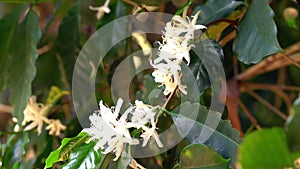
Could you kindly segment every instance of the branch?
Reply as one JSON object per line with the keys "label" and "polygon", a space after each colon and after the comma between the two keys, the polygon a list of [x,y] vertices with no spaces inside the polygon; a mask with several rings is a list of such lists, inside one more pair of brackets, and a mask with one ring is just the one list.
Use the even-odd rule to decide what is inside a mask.
{"label": "branch", "polygon": [[286,115],[278,109],[272,105],[266,100],[254,92],[250,90],[248,90],[247,93],[258,101],[265,105],[268,108],[284,120],[286,121],[288,117],[287,115]]}
{"label": "branch", "polygon": [[[234,78],[239,81],[244,81],[252,78],[258,75],[277,69],[291,64],[291,62],[286,59],[285,59],[284,55],[286,55],[288,56],[294,53],[299,50],[300,50],[300,42],[297,43],[291,46],[286,49],[284,54],[280,53],[278,53],[274,55],[269,56],[259,63],[251,67],[244,72]],[[297,62],[299,62],[300,60],[300,53],[290,56],[291,59]]]}
{"label": "branch", "polygon": [[5,104],[0,103],[0,111],[1,113],[5,113],[12,114],[13,112],[13,107],[7,105],[3,105]]}

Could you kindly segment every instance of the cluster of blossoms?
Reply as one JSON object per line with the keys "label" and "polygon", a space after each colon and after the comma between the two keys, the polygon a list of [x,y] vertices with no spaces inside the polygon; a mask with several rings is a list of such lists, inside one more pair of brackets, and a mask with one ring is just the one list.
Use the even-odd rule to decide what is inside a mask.
{"label": "cluster of blossoms", "polygon": [[[65,130],[67,128],[59,121],[61,120],[50,119],[46,117],[47,112],[51,109],[51,105],[45,105],[41,103],[37,103],[36,100],[36,96],[31,96],[23,113],[24,113],[24,118],[21,125],[25,126],[28,122],[32,122],[24,128],[24,131],[32,130],[33,128],[37,127],[38,136],[39,135],[40,135],[42,131],[43,123],[49,124],[46,128],[49,132],[50,135],[54,135],[59,136],[61,131],[61,130]],[[16,132],[20,130],[20,128],[17,124],[14,129]],[[15,118],[13,118],[14,122],[15,122],[19,121]]]}
{"label": "cluster of blossoms", "polygon": [[205,29],[206,27],[202,25],[195,25],[200,12],[197,12],[191,21],[189,17],[182,17],[177,15],[173,17],[172,21],[166,24],[165,31],[162,36],[163,41],[159,47],[158,57],[153,60],[153,63],[151,63],[155,70],[152,74],[154,77],[155,82],[160,83],[165,86],[164,95],[167,95],[174,91],[177,87],[183,94],[187,94],[186,86],[181,83],[181,69],[180,65],[184,58],[187,62],[188,65],[190,61],[190,57],[189,52],[192,46],[191,41],[194,40],[194,34],[196,30]]}
{"label": "cluster of blossoms", "polygon": [[146,146],[150,138],[153,137],[159,147],[164,147],[160,140],[156,131],[156,125],[155,121],[156,111],[155,113],[156,108],[145,104],[141,101],[136,100],[135,105],[131,105],[121,116],[120,113],[121,107],[123,103],[123,99],[118,99],[117,103],[115,107],[109,108],[104,105],[101,100],[99,104],[100,109],[92,114],[89,118],[91,122],[91,128],[85,128],[83,131],[89,134],[91,140],[96,141],[95,150],[100,149],[104,155],[111,152],[115,153],[116,157],[114,159],[115,162],[120,156],[124,148],[124,144],[135,145],[139,144],[139,140],[135,138],[131,137],[129,129],[133,128],[138,129],[142,129],[143,133],[139,136],[144,139],[142,146]]}

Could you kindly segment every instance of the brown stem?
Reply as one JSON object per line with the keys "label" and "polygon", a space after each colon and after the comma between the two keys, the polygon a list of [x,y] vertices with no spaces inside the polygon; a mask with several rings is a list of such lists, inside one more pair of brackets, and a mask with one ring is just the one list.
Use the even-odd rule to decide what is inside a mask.
{"label": "brown stem", "polygon": [[[260,125],[259,125],[257,120],[255,118],[251,113],[250,111],[241,100],[237,97],[233,97],[233,98],[238,104],[245,113],[247,117],[248,117],[250,121],[253,125],[254,126],[256,127],[254,128],[261,129]],[[231,91],[232,94],[234,92],[229,88],[227,89]]]}
{"label": "brown stem", "polygon": [[167,105],[170,101],[178,87],[178,84],[176,87],[171,93],[168,97],[167,101],[165,102],[162,108],[166,108]]}
{"label": "brown stem", "polygon": [[249,90],[246,92],[258,101],[265,105],[268,108],[284,120],[287,120],[288,116],[286,115],[278,109],[272,105],[266,100],[254,92],[250,90]]}
{"label": "brown stem", "polygon": [[233,31],[223,38],[219,43],[223,48],[228,42],[229,42],[234,39],[236,35],[236,31],[235,30]]}
{"label": "brown stem", "polygon": [[293,89],[295,91],[294,89],[298,88],[299,88],[298,90],[300,91],[300,87],[288,86],[281,85],[281,86],[276,85],[262,84],[243,84],[243,85],[240,89],[241,92],[246,92],[248,90],[268,90],[272,91],[282,98],[285,103],[287,107],[287,109],[290,115],[290,112],[289,112],[291,108],[291,102],[287,94],[282,91],[283,90],[289,90]]}
{"label": "brown stem", "polygon": [[300,87],[295,86],[281,85],[265,84],[248,83],[247,83],[243,83],[243,86],[246,88],[257,89],[272,90],[272,89],[279,90],[297,91],[299,91],[300,93]]}
{"label": "brown stem", "polygon": [[[283,85],[285,83],[286,75],[286,69],[287,68],[283,67],[279,69],[277,81],[277,85]],[[274,106],[279,109],[281,107],[282,103],[282,101],[279,95],[276,95],[275,98],[274,102]]]}
{"label": "brown stem", "polygon": [[300,68],[300,64],[295,60],[290,57],[289,57],[285,55],[284,54],[284,58],[286,58],[288,60],[297,67]]}
{"label": "brown stem", "polygon": [[[299,50],[300,50],[300,42],[297,43],[285,49],[285,53],[284,54],[280,53],[278,53],[274,55],[269,56],[259,63],[251,67],[244,72],[234,78],[239,81],[244,81],[252,78],[256,76],[285,66],[291,64],[289,60],[288,62],[284,57],[284,55],[287,55],[288,56]],[[296,61],[300,61],[300,54],[297,55],[297,54],[290,57],[291,58]],[[284,61],[284,65],[283,63]]]}
{"label": "brown stem", "polygon": [[3,113],[7,113],[9,114],[13,113],[13,108],[11,106],[5,105],[0,103],[0,112]]}

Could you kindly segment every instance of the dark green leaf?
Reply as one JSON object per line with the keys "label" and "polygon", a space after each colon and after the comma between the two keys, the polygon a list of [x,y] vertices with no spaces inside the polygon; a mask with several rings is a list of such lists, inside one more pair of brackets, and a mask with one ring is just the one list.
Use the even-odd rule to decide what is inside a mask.
{"label": "dark green leaf", "polygon": [[132,0],[140,4],[152,5],[156,6],[154,5],[159,5],[161,3],[170,1],[172,0],[146,0],[148,1],[142,0]]}
{"label": "dark green leaf", "polygon": [[76,4],[77,0],[64,0],[63,2],[62,0],[58,7],[55,13],[55,16],[59,18],[65,18],[68,13],[73,6],[75,2]]}
{"label": "dark green leaf", "polygon": [[98,152],[94,150],[95,142],[90,142],[89,144],[85,144],[81,145],[73,150],[69,157],[69,159],[67,163],[61,168],[64,169],[78,169],[80,168],[85,169],[83,168],[89,169],[93,169],[97,167],[101,160],[101,153]]}
{"label": "dark green leaf", "polygon": [[5,3],[18,3],[22,4],[29,3],[27,4],[32,3],[36,3],[47,2],[51,2],[54,0],[0,0],[1,4],[2,2]]}
{"label": "dark green leaf", "polygon": [[88,133],[80,132],[76,137],[70,138],[64,138],[60,147],[56,150],[52,152],[51,153],[47,158],[46,160],[46,164],[45,168],[49,168],[52,167],[53,164],[60,161],[64,161],[68,159],[70,154],[71,153],[72,153],[74,149],[85,142],[86,142],[89,137],[87,134]]}
{"label": "dark green leaf", "polygon": [[[219,69],[220,67],[214,59],[223,59],[224,56],[222,48],[217,42],[211,39],[205,39],[207,40],[203,40],[198,43],[196,43],[197,47],[197,54],[204,54],[200,56],[195,56],[192,52],[191,62],[189,66],[189,67],[194,75],[195,79],[196,79],[199,91],[201,92],[210,87],[211,85],[211,80],[213,79],[210,79],[209,74],[206,69],[208,68],[211,70],[215,69],[218,70],[214,72],[210,72],[214,74],[214,77],[210,77],[212,78],[217,77],[221,77],[215,73],[221,72],[223,71]],[[206,59],[205,65],[201,59]]]}
{"label": "dark green leaf", "polygon": [[201,143],[213,148],[216,152],[220,154],[225,158],[231,158],[233,161],[229,164],[233,166],[236,159],[236,155],[239,144],[241,140],[239,133],[236,129],[232,128],[230,121],[221,119],[221,113],[213,111],[209,111],[204,107],[196,103],[192,104],[185,102],[174,110],[174,112],[180,111],[185,112],[193,112],[198,111],[198,115],[197,119],[191,119],[190,117],[186,117],[175,113],[170,113],[175,124],[177,128],[179,134],[183,136],[190,142],[194,144],[198,144]]}
{"label": "dark green leaf", "polygon": [[62,75],[63,86],[70,90],[70,84],[72,80],[72,76],[74,67],[78,53],[77,51],[79,42],[79,3],[75,3],[74,5],[63,20],[59,28],[59,31],[56,44],[56,49],[60,71]]}
{"label": "dark green leaf", "polygon": [[25,155],[26,151],[26,147],[29,142],[28,133],[24,132],[21,133],[17,135],[14,134],[9,137],[10,138],[8,142],[6,143],[5,148],[1,153],[4,153],[3,167],[8,169],[13,168],[18,168],[18,165],[19,167],[21,163],[24,155]]}
{"label": "dark green leaf", "polygon": [[287,139],[289,147],[292,152],[299,151],[300,151],[300,139],[299,135],[300,131],[300,122],[299,124],[300,118],[300,98],[298,98],[294,103],[293,108],[291,114],[288,119],[286,123],[287,133]]}
{"label": "dark green leaf", "polygon": [[15,29],[15,31],[6,31],[9,35],[5,36],[5,43],[1,50],[1,60],[5,60],[5,62],[1,62],[0,64],[5,64],[0,66],[7,70],[2,70],[4,73],[4,79],[7,79],[7,85],[11,90],[10,102],[14,105],[14,110],[13,114],[19,121],[21,124],[23,117],[23,111],[31,94],[31,83],[34,79],[36,70],[35,67],[35,62],[37,58],[37,49],[36,47],[41,35],[39,28],[39,24],[37,16],[32,9],[29,9],[24,21],[19,25],[18,25],[16,29],[14,27],[16,26],[17,14],[21,11],[17,11],[13,16],[8,17],[15,20],[8,23],[7,18],[4,18],[1,22],[3,24],[7,23],[12,25],[4,28]]}
{"label": "dark green leaf", "polygon": [[1,41],[0,46],[0,77],[2,77],[1,81],[0,82],[0,90],[2,90],[6,85],[8,79],[7,72],[8,74],[7,66],[11,61],[11,57],[9,51],[10,47],[12,46],[12,42],[14,39],[14,34],[16,30],[18,23],[19,17],[21,13],[24,8],[24,6],[20,6],[12,11],[11,13],[3,17],[0,21],[0,29],[1,27],[0,36]]}
{"label": "dark green leaf", "polygon": [[191,144],[193,145],[189,145],[182,150],[180,154],[180,156],[179,163],[177,168],[186,169],[224,169],[228,168],[228,166],[229,160],[224,159],[223,157],[214,151],[214,150],[207,146],[202,144]]}
{"label": "dark green leaf", "polygon": [[249,134],[245,137],[244,141],[241,145],[239,151],[239,162],[243,169],[252,169],[256,168],[271,169],[282,169],[286,167],[293,167],[294,165],[293,163],[295,159],[300,157],[300,153],[296,154],[291,154],[288,149],[285,133],[282,128],[273,128],[271,129],[263,129]]}
{"label": "dark green leaf", "polygon": [[278,42],[277,37],[277,29],[274,21],[273,20],[274,13],[269,6],[269,0],[253,0],[250,6],[238,27],[237,37],[236,35],[234,50],[238,57],[240,61],[246,64],[256,63],[262,60],[264,57],[280,51],[282,50]]}
{"label": "dark green leaf", "polygon": [[159,84],[157,84],[154,80],[153,76],[147,74],[147,75],[144,76],[143,83],[145,87],[145,92],[143,94],[143,100],[145,100],[147,104],[148,103],[154,106],[156,105],[160,105],[163,101],[164,97],[163,92],[162,90],[158,88]]}
{"label": "dark green leaf", "polygon": [[217,0],[208,0],[204,5],[200,5],[198,6],[194,9],[194,13],[195,13],[200,10],[201,10],[200,17],[199,15],[198,23],[203,24],[207,24],[211,22],[219,19],[224,18],[231,14],[231,13],[234,9],[240,5],[245,4],[241,1],[229,0],[221,0],[223,1]]}
{"label": "dark green leaf", "polygon": [[44,167],[46,158],[48,157],[51,152],[53,148],[53,138],[55,137],[50,137],[50,138],[46,140],[47,144],[43,145],[43,149],[39,155],[36,159],[36,160],[33,167],[31,168],[42,168]]}

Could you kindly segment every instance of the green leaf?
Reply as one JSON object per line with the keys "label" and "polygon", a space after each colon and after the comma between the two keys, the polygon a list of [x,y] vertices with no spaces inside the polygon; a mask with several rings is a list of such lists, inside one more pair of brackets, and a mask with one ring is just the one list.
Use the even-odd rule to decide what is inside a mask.
{"label": "green leaf", "polygon": [[286,167],[294,167],[293,161],[298,157],[300,157],[300,153],[296,154],[291,154],[288,149],[285,133],[283,128],[273,128],[271,129],[264,129],[256,131],[247,135],[244,140],[240,147],[239,152],[239,162],[243,169],[252,169],[256,168],[271,169],[282,169]]}
{"label": "green leaf", "polygon": [[99,164],[101,160],[101,153],[98,152],[94,150],[95,142],[89,142],[91,143],[81,145],[73,150],[69,157],[69,159],[67,163],[61,168],[64,169],[73,169],[84,168],[93,169],[97,167],[97,164]]}
{"label": "green leaf", "polygon": [[[217,42],[211,39],[204,39],[206,40],[202,40],[198,43],[196,43],[197,47],[197,53],[200,54],[204,54],[200,56],[195,56],[194,53],[191,53],[191,62],[189,66],[189,67],[194,75],[195,79],[196,79],[199,91],[201,92],[210,87],[211,85],[211,80],[209,76],[209,74],[206,69],[209,68],[210,70],[214,69],[217,71],[213,71],[210,73],[214,73],[214,77],[220,77],[217,72],[221,72],[224,70],[220,70],[221,66],[221,65],[216,64],[219,63],[213,60],[215,59],[219,59],[219,58],[223,59],[224,56],[222,48]],[[206,59],[206,66],[202,61],[202,59]]]}
{"label": "green leaf", "polygon": [[[6,36],[5,43],[4,51],[2,50],[1,60],[5,60],[6,61],[1,63],[0,67],[5,67],[4,74],[4,79],[7,79],[7,85],[11,90],[10,103],[14,106],[14,110],[13,114],[19,121],[21,124],[23,117],[23,111],[31,94],[31,83],[34,79],[36,70],[35,66],[35,62],[38,56],[36,47],[41,35],[39,28],[38,16],[34,12],[32,9],[29,9],[24,21],[12,32],[8,30],[9,35]],[[16,11],[18,12],[9,18],[17,19],[16,15],[21,11]],[[14,21],[8,23],[12,25],[12,30],[16,26]],[[7,23],[6,17],[3,22],[1,19],[2,24]]]}
{"label": "green leaf", "polygon": [[[205,107],[202,106],[197,103],[192,104],[188,102],[185,102],[175,109],[174,113],[168,112],[172,117],[174,123],[177,128],[178,133],[186,138],[190,143],[197,144],[204,144],[208,146],[213,148],[216,152],[220,154],[225,158],[232,158],[230,165],[233,166],[236,159],[236,155],[239,144],[242,141],[240,137],[239,133],[236,129],[232,128],[231,124],[229,120],[222,120],[219,112],[212,111],[208,111]],[[179,110],[183,112],[193,112],[198,111],[198,115],[197,119],[191,119],[190,117],[186,117],[175,113],[179,111]]]}
{"label": "green leaf", "polygon": [[163,94],[163,90],[158,88],[159,84],[154,81],[154,77],[148,74],[146,75],[145,75],[143,79],[143,83],[145,87],[145,91],[144,91],[142,96],[143,96],[142,100],[143,100],[147,103],[154,106],[157,105],[161,104],[164,101],[162,100],[166,97]]}
{"label": "green leaf", "polygon": [[220,155],[214,151],[214,150],[207,146],[202,144],[192,144],[187,146],[181,151],[180,155],[179,164],[174,168],[189,169],[224,169],[228,168],[228,166],[229,160],[225,159]]}
{"label": "green leaf", "polygon": [[207,24],[211,22],[219,19],[224,18],[231,14],[231,13],[234,9],[240,5],[244,4],[245,3],[241,1],[229,0],[221,0],[223,1],[217,0],[208,0],[204,5],[200,5],[198,6],[194,9],[194,13],[195,13],[200,10],[201,10],[201,12],[198,19],[198,23],[203,24]]}
{"label": "green leaf", "polygon": [[268,4],[270,0],[253,0],[248,10],[239,25],[235,42],[234,50],[238,57],[240,61],[246,64],[257,63],[263,59],[266,56],[273,54],[282,50],[278,42],[277,37],[277,29],[274,21],[273,20],[274,13]]}
{"label": "green leaf", "polygon": [[86,142],[89,137],[87,133],[83,132],[80,132],[76,137],[70,138],[64,138],[60,147],[56,150],[52,152],[51,153],[47,158],[46,160],[46,164],[45,168],[49,168],[53,166],[53,164],[60,161],[64,161],[68,159],[70,154],[72,153],[74,149],[85,142]]}
{"label": "green leaf", "polygon": [[8,168],[6,169],[14,168],[18,168],[20,165],[24,156],[26,152],[26,147],[29,142],[28,133],[24,132],[21,133],[17,135],[16,134],[12,134],[9,138],[1,153],[5,154],[4,155],[3,161],[3,168]]}
{"label": "green leaf", "polygon": [[67,16],[63,19],[61,24],[59,28],[59,31],[55,47],[56,47],[57,57],[62,80],[63,83],[65,88],[70,89],[70,84],[72,80],[73,71],[77,56],[78,56],[79,32],[79,3],[75,3],[74,5],[66,15]]}
{"label": "green leaf", "polygon": [[54,0],[0,0],[1,3],[17,3],[21,4],[34,3],[48,2],[52,2]]}
{"label": "green leaf", "polygon": [[294,103],[291,113],[291,114],[288,119],[285,126],[286,126],[287,132],[286,132],[288,144],[291,151],[293,152],[300,151],[300,139],[299,135],[300,131],[300,122],[299,124],[300,118],[300,98],[298,98]]}
{"label": "green leaf", "polygon": [[24,6],[19,6],[21,7],[16,8],[9,14],[3,17],[0,21],[0,29],[1,27],[0,36],[1,41],[0,46],[0,77],[2,77],[1,81],[0,82],[0,90],[1,90],[6,87],[7,80],[8,76],[7,64],[9,64],[11,57],[9,51],[10,47],[12,46],[12,42],[14,39],[14,34],[16,30],[18,23],[19,17],[21,13],[24,9]]}

